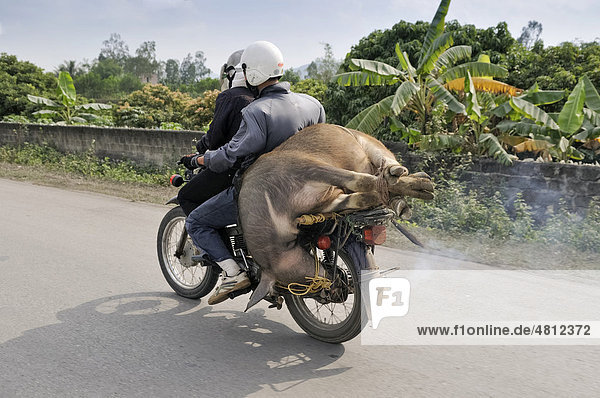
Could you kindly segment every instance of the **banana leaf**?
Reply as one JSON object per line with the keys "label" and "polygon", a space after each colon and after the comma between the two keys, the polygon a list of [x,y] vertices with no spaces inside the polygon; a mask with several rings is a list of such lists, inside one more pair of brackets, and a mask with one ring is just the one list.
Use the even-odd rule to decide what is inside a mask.
{"label": "banana leaf", "polygon": [[580,129],[584,119],[583,109],[585,100],[585,93],[583,80],[580,80],[570,94],[566,103],[560,113],[558,119],[558,124],[561,129],[570,135],[572,135]]}
{"label": "banana leaf", "polygon": [[358,130],[371,135],[381,123],[386,116],[390,116],[391,112],[391,105],[395,95],[391,95],[376,103],[366,108],[358,114],[346,124],[346,127]]}
{"label": "banana leaf", "polygon": [[61,71],[58,78],[58,85],[57,92],[62,99],[63,105],[68,106],[73,106],[76,102],[76,93],[72,78],[68,72]]}
{"label": "banana leaf", "polygon": [[490,133],[484,133],[479,136],[479,144],[486,150],[487,154],[498,160],[501,164],[508,165],[512,165],[513,161],[517,159],[517,157],[513,155],[507,153],[504,149],[496,136]]}
{"label": "banana leaf", "polygon": [[448,32],[443,34],[436,38],[427,52],[420,62],[417,69],[417,74],[427,74],[431,72],[435,67],[435,63],[441,54],[442,54],[451,47],[454,43],[450,32]]}
{"label": "banana leaf", "polygon": [[351,69],[356,70],[360,69],[366,71],[372,72],[382,76],[396,76],[401,75],[401,71],[387,64],[382,62],[369,60],[359,59],[351,59]]}
{"label": "banana leaf", "polygon": [[466,103],[467,101],[466,111],[467,115],[473,120],[478,122],[481,117],[481,109],[477,101],[477,95],[474,84],[468,71],[467,70],[467,75],[464,79],[464,89],[466,96]]}
{"label": "banana leaf", "polygon": [[410,78],[413,82],[416,77],[416,72],[415,68],[411,65],[409,58],[406,52],[401,52],[400,48],[399,43],[396,43],[395,50],[397,56],[399,60],[399,62],[404,71],[408,73],[409,78]]}
{"label": "banana leaf", "polygon": [[427,81],[428,86],[431,90],[436,98],[436,99],[441,101],[448,105],[449,109],[453,112],[459,114],[466,114],[464,105],[455,97],[441,84],[435,79],[429,78]]}
{"label": "banana leaf", "polygon": [[60,104],[50,99],[42,97],[30,95],[27,95],[28,100],[33,103],[40,104],[56,108],[61,108],[64,107]]}
{"label": "banana leaf", "polygon": [[332,81],[341,86],[377,86],[394,84],[398,82],[398,79],[394,76],[384,76],[368,71],[354,71],[335,75],[333,76]]}
{"label": "banana leaf", "polygon": [[76,106],[75,105],[75,109],[84,109],[89,110],[87,109],[98,110],[103,110],[110,109],[113,107],[112,106],[108,104],[96,103],[87,103],[89,104],[84,104]]}
{"label": "banana leaf", "polygon": [[584,75],[581,79],[585,87],[585,102],[588,107],[592,110],[596,112],[600,112],[600,96],[597,91],[593,84],[587,75]]}
{"label": "banana leaf", "polygon": [[541,126],[532,122],[524,121],[517,122],[509,120],[504,120],[496,126],[501,132],[513,132],[520,136],[541,135],[547,135],[548,128],[544,126]]}
{"label": "banana leaf", "polygon": [[445,26],[445,18],[447,14],[450,4],[450,0],[441,0],[435,15],[430,24],[424,39],[419,60],[420,65],[424,56],[429,50],[436,38],[437,38],[443,33]]}
{"label": "banana leaf", "polygon": [[32,115],[42,115],[46,114],[51,115],[57,115],[61,114],[57,111],[53,110],[42,110],[34,112],[33,111]]}
{"label": "banana leaf", "polygon": [[[502,82],[481,77],[472,77],[471,80],[476,90],[481,91],[490,92],[496,94],[506,93],[512,96],[516,96],[520,91],[520,89]],[[449,81],[445,85],[445,87],[450,90],[459,91],[463,91],[465,86],[465,78],[460,78]],[[506,103],[510,112],[510,105]]]}
{"label": "banana leaf", "polygon": [[592,125],[596,126],[600,126],[600,114],[590,109],[585,108],[584,107],[583,112],[586,118],[590,121]]}
{"label": "banana leaf", "polygon": [[516,97],[510,99],[509,102],[512,108],[516,111],[528,118],[545,126],[555,130],[560,130],[560,128],[556,122],[545,112],[541,109],[527,101]]}
{"label": "banana leaf", "polygon": [[391,106],[391,109],[394,114],[398,115],[416,93],[420,90],[420,86],[410,81],[404,81],[398,88],[395,93]]}
{"label": "banana leaf", "polygon": [[463,45],[459,46],[454,46],[448,49],[439,56],[435,63],[435,68],[443,71],[452,65],[453,65],[459,61],[471,58],[471,54],[472,50],[470,46]]}
{"label": "banana leaf", "polygon": [[484,62],[469,62],[451,68],[445,71],[439,78],[441,81],[446,82],[456,79],[465,77],[468,70],[472,77],[503,77],[507,76],[508,72],[505,68],[497,65]]}

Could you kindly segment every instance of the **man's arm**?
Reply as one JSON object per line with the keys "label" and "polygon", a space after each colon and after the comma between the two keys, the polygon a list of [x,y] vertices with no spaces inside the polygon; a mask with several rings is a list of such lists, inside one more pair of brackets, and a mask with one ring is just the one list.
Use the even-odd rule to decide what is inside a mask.
{"label": "man's arm", "polygon": [[228,170],[235,165],[236,161],[254,153],[259,153],[264,150],[267,140],[266,131],[266,123],[251,112],[247,112],[245,108],[243,112],[242,122],[239,129],[230,142],[214,151],[209,151],[200,159],[198,159],[198,163],[204,165],[211,170],[215,172],[223,172]]}

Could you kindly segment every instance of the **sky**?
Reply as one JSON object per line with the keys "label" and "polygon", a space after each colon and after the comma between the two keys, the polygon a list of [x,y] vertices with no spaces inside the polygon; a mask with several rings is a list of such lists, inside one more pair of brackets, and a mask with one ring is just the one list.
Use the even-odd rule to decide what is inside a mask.
{"label": "sky", "polygon": [[[96,0],[59,0],[45,1],[23,0],[0,0],[0,52],[11,54],[51,71],[66,60],[91,61],[98,56],[103,42],[113,33],[118,33],[127,44],[132,55],[143,41],[155,41],[158,60],[173,58],[180,61],[188,54],[203,51],[207,60],[206,65],[216,73],[231,53],[257,40],[268,40],[278,46],[283,53],[286,67],[298,67],[324,55],[323,43],[330,43],[335,57],[341,59],[363,37],[376,30],[388,29],[401,20],[411,22],[432,20],[440,0],[278,0]],[[462,24],[472,24],[479,28],[487,28],[505,20],[512,35],[517,38],[529,20],[536,20],[543,25],[542,39],[547,46],[575,40],[592,41],[600,37],[600,0],[453,0],[446,21],[456,19]]]}

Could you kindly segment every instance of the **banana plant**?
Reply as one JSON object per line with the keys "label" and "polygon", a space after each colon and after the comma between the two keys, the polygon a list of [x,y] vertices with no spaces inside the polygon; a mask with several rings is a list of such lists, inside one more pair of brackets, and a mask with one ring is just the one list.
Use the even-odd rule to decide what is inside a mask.
{"label": "banana plant", "polygon": [[512,109],[523,118],[519,121],[507,120],[499,123],[497,127],[501,131],[508,133],[513,133],[517,135],[501,137],[502,141],[512,146],[515,152],[530,151],[541,153],[545,158],[550,156],[559,160],[566,160],[570,158],[576,160],[583,160],[584,154],[573,145],[581,142],[583,147],[590,147],[600,136],[600,96],[589,78],[584,75],[569,95],[567,101],[559,114],[550,114],[523,98],[511,98],[509,104]]}
{"label": "banana plant", "polygon": [[440,101],[447,105],[449,110],[457,114],[466,114],[465,106],[444,86],[447,82],[466,77],[468,72],[473,77],[503,77],[507,75],[507,70],[494,64],[483,62],[467,62],[456,66],[459,61],[471,60],[471,46],[455,46],[450,32],[444,33],[445,20],[451,0],[442,0],[424,38],[416,67],[412,65],[406,52],[402,52],[398,43],[394,46],[398,60],[398,68],[378,61],[358,59],[350,59],[350,72],[335,75],[332,80],[343,86],[397,85],[396,93],[366,108],[348,122],[347,127],[354,128],[372,134],[387,116],[397,116],[405,109],[416,112],[422,134],[426,134],[427,123],[435,103]]}
{"label": "banana plant", "polygon": [[91,113],[80,112],[83,110],[97,110],[110,109],[111,105],[99,103],[91,103],[76,105],[76,91],[71,77],[69,73],[65,71],[61,71],[58,78],[58,83],[56,93],[60,103],[48,98],[30,95],[27,96],[28,100],[34,103],[44,105],[49,109],[45,109],[32,113],[35,115],[55,115],[63,119],[57,124],[63,124],[84,123],[98,117]]}

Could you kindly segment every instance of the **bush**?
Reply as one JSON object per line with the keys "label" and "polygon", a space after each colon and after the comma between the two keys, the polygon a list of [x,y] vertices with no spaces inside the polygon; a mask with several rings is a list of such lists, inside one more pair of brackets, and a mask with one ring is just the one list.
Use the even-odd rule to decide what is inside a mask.
{"label": "bush", "polygon": [[192,100],[187,103],[184,113],[185,117],[184,124],[187,128],[206,131],[213,118],[217,97],[219,93],[219,90],[210,90],[203,93],[203,95]]}
{"label": "bush", "polygon": [[157,128],[164,122],[172,122],[186,124],[184,117],[184,111],[187,105],[191,100],[191,96],[176,91],[172,91],[167,87],[163,85],[157,85],[147,84],[140,90],[134,92],[127,96],[120,106],[115,107],[114,116],[115,124],[119,126],[124,126],[146,128]]}

